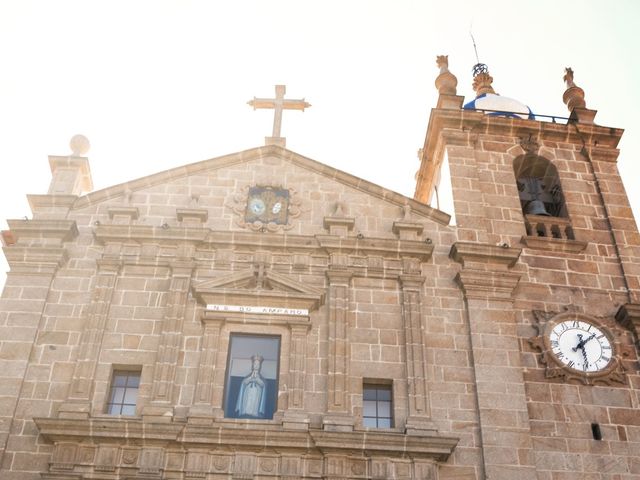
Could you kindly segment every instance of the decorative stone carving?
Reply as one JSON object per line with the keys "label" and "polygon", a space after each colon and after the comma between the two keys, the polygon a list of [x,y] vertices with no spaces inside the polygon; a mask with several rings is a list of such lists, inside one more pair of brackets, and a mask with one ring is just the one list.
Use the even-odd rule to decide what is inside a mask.
{"label": "decorative stone carving", "polygon": [[115,471],[116,466],[117,462],[118,451],[118,447],[114,446],[102,445],[98,448],[98,452],[96,460],[95,469],[96,471],[111,472]]}
{"label": "decorative stone carving", "polygon": [[54,450],[51,468],[57,470],[73,470],[76,459],[77,445],[70,443],[58,443]]}
{"label": "decorative stone carving", "polygon": [[157,448],[145,447],[142,451],[139,461],[139,471],[141,474],[154,475],[160,475],[163,466],[164,454],[164,450],[161,448]]}
{"label": "decorative stone carving", "polygon": [[438,90],[440,95],[456,95],[457,78],[448,69],[448,55],[438,55],[436,62],[440,70],[440,73],[435,81],[435,85]]}
{"label": "decorative stone carving", "polygon": [[567,88],[563,95],[563,101],[567,106],[571,113],[576,108],[586,108],[586,103],[584,99],[585,95],[584,91],[574,83],[574,73],[571,67],[566,67],[563,79],[565,81]]}
{"label": "decorative stone carving", "polygon": [[252,187],[248,185],[233,196],[228,205],[239,218],[236,219],[236,223],[239,227],[249,229],[253,231],[270,232],[274,232],[290,230],[293,226],[291,220],[299,217],[302,213],[301,206],[302,202],[296,190],[292,188],[288,188],[289,198],[287,206],[287,221],[284,225],[274,222],[265,222],[258,220],[252,222],[248,222],[244,219],[249,205],[249,192]]}

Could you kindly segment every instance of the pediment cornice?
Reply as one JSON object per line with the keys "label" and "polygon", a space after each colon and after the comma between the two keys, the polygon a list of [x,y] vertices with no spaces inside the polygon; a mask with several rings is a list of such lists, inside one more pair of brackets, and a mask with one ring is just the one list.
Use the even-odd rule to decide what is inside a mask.
{"label": "pediment cornice", "polygon": [[205,305],[215,304],[222,305],[260,306],[305,309],[311,311],[316,310],[324,303],[325,297],[324,290],[303,283],[289,276],[266,269],[261,265],[255,265],[254,267],[217,278],[194,284],[192,288],[192,292],[199,303]]}

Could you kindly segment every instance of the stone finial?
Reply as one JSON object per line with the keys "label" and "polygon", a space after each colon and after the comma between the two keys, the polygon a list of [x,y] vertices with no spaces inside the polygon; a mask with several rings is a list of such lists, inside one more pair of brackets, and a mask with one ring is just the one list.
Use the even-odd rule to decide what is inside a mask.
{"label": "stone finial", "polygon": [[48,192],[49,195],[80,195],[81,193],[91,191],[93,186],[88,158],[84,156],[88,151],[90,146],[89,140],[84,135],[76,135],[71,138],[69,146],[73,152],[67,156],[49,156],[49,162],[52,174],[52,177]]}
{"label": "stone finial", "polygon": [[86,155],[90,148],[90,143],[87,137],[80,134],[75,134],[71,139],[69,144],[72,151],[72,156],[76,156],[81,157]]}
{"label": "stone finial", "polygon": [[496,94],[492,86],[493,79],[489,73],[488,67],[484,64],[478,63],[473,68],[474,79],[472,87],[475,92],[477,97],[487,93]]}
{"label": "stone finial", "polygon": [[457,79],[448,69],[448,55],[438,55],[436,61],[437,65],[440,69],[440,73],[435,81],[435,85],[438,90],[440,95],[456,95]]}
{"label": "stone finial", "polygon": [[584,99],[585,95],[584,91],[574,83],[574,72],[570,67],[566,67],[563,79],[565,81],[567,88],[563,95],[563,101],[567,106],[569,111],[572,112],[576,108],[586,108],[586,103]]}

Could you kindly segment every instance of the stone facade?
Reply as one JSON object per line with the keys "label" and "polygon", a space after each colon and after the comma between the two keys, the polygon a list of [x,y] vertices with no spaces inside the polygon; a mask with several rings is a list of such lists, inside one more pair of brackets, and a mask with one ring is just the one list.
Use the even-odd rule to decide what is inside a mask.
{"label": "stone facade", "polygon": [[[273,479],[618,480],[640,479],[640,433],[638,355],[640,319],[640,240],[615,163],[621,130],[597,126],[576,113],[567,124],[491,116],[461,109],[462,99],[448,88],[431,114],[413,200],[309,159],[274,144],[186,166],[83,195],[91,181],[86,157],[51,157],[52,187],[47,195],[29,195],[34,218],[9,221],[10,230],[3,233],[4,251],[11,268],[0,304],[0,475],[2,479]],[[232,418],[232,340],[276,339],[274,413],[264,418]],[[561,318],[596,325],[609,337],[615,358],[601,371],[586,374],[557,363],[547,345],[548,332]],[[568,214],[556,217],[525,214],[521,207],[513,162],[536,156],[546,159],[556,167]],[[444,159],[451,168],[457,226],[451,226],[449,215],[425,205]],[[365,427],[365,389],[391,391],[391,428]],[[125,371],[140,379],[131,415],[110,414],[115,373]],[[286,199],[271,204],[265,195],[278,190]],[[267,207],[279,220],[262,217]]]}

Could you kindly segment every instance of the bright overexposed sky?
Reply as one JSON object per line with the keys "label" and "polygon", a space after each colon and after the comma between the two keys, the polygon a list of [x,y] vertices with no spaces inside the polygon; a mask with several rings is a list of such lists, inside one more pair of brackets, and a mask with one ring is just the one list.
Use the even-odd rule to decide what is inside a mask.
{"label": "bright overexposed sky", "polygon": [[69,138],[79,132],[91,139],[90,161],[95,190],[174,167],[262,145],[272,129],[272,111],[253,111],[246,103],[251,97],[273,97],[275,84],[287,84],[287,98],[306,98],[313,106],[305,112],[285,112],[282,133],[289,149],[412,197],[418,163],[416,152],[423,144],[430,109],[437,104],[435,55],[448,53],[450,70],[458,77],[458,94],[473,99],[471,68],[476,60],[469,33],[472,28],[481,61],[489,66],[497,93],[524,101],[535,113],[569,116],[562,99],[564,67],[574,68],[576,84],[585,90],[587,107],[598,110],[595,123],[627,129],[620,145],[619,167],[636,214],[640,215],[640,123],[636,120],[640,107],[640,36],[640,3],[635,0],[540,0],[474,1],[386,0],[256,0],[252,1],[180,0],[0,0],[0,229],[7,229],[4,219],[31,216],[25,194],[46,193],[50,179],[47,155],[69,155]]}

